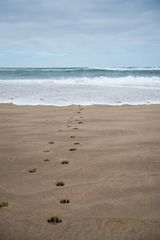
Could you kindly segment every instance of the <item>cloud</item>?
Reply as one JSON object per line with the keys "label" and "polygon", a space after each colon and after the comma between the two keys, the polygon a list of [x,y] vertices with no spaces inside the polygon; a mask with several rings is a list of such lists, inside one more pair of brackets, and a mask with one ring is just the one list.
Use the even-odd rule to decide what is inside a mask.
{"label": "cloud", "polygon": [[[118,51],[117,52],[133,51],[134,48],[143,48],[143,51],[150,51],[148,48],[156,49],[160,44],[160,32],[159,28],[160,20],[160,0],[135,0],[133,1],[127,0],[61,0],[57,1],[53,0],[45,0],[40,1],[36,0],[1,0],[0,13],[0,49],[12,49],[12,51],[19,51],[18,55],[23,55],[20,52],[36,52],[39,57],[49,56],[58,55],[63,57],[67,53],[67,57],[71,57],[74,64],[75,55],[88,54],[101,57],[95,54],[101,54]],[[78,64],[81,60],[79,58]]]}
{"label": "cloud", "polygon": [[68,53],[59,52],[55,52],[39,51],[35,51],[19,50],[8,49],[4,50],[0,50],[0,54],[2,55],[9,54],[14,55],[18,56],[16,55],[29,56],[38,56],[42,57],[55,56],[66,56],[67,54]]}

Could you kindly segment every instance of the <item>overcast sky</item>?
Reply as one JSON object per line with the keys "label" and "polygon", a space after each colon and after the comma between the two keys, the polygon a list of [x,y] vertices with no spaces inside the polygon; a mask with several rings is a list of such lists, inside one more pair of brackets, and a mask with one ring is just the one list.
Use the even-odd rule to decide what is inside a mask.
{"label": "overcast sky", "polygon": [[132,66],[160,66],[160,0],[0,0],[0,67],[55,67],[78,66],[113,67]]}

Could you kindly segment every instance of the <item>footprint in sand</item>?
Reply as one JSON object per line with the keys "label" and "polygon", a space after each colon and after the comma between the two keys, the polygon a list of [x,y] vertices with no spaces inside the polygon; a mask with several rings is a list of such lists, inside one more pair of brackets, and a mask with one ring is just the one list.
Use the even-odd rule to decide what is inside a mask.
{"label": "footprint in sand", "polygon": [[73,130],[77,130],[80,129],[76,127],[74,128],[73,129]]}
{"label": "footprint in sand", "polygon": [[48,159],[44,159],[45,162],[49,162],[51,160]]}
{"label": "footprint in sand", "polygon": [[80,143],[79,142],[75,142],[74,145],[79,145]]}
{"label": "footprint in sand", "polygon": [[71,201],[67,199],[64,199],[60,200],[60,203],[63,204],[69,204],[70,202]]}
{"label": "footprint in sand", "polygon": [[66,165],[69,164],[69,161],[65,160],[61,162],[62,165]]}
{"label": "footprint in sand", "polygon": [[80,121],[79,120],[78,124],[82,124],[84,122]]}
{"label": "footprint in sand", "polygon": [[68,128],[72,126],[68,125],[67,128],[68,126]]}
{"label": "footprint in sand", "polygon": [[59,129],[61,130],[58,130],[58,132],[62,132],[64,130]]}
{"label": "footprint in sand", "polygon": [[46,221],[49,223],[54,224],[58,224],[62,222],[62,219],[56,216],[50,218]]}
{"label": "footprint in sand", "polygon": [[50,152],[50,150],[45,150],[42,152]]}
{"label": "footprint in sand", "polygon": [[36,172],[36,168],[34,168],[27,171],[30,173],[35,173]]}
{"label": "footprint in sand", "polygon": [[49,144],[54,144],[54,141],[50,141],[50,142],[47,143]]}
{"label": "footprint in sand", "polygon": [[77,149],[75,148],[70,148],[69,151],[77,151]]}
{"label": "footprint in sand", "polygon": [[70,138],[75,138],[75,136],[70,136]]}
{"label": "footprint in sand", "polygon": [[7,202],[0,202],[0,208],[7,207],[9,206],[9,203]]}
{"label": "footprint in sand", "polygon": [[81,113],[79,110],[77,113]]}
{"label": "footprint in sand", "polygon": [[65,185],[64,182],[60,181],[62,182],[58,182],[57,181],[56,186],[64,186]]}

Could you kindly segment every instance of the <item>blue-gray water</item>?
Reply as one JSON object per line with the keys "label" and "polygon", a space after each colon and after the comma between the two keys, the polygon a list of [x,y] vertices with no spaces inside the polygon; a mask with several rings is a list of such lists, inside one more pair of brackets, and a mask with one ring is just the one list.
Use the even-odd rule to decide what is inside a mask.
{"label": "blue-gray water", "polygon": [[160,68],[133,68],[128,68],[0,68],[0,102],[6,103],[11,102],[17,104],[30,104],[35,105],[39,104],[44,105],[61,105],[80,104],[84,105],[89,104],[109,104],[113,105],[130,104],[145,104],[160,103]]}
{"label": "blue-gray water", "polygon": [[90,78],[101,77],[106,77],[115,78],[132,76],[133,77],[160,77],[160,68],[133,68],[128,68],[77,68],[0,68],[0,79],[7,79],[5,80],[12,79],[50,79],[71,78],[78,78],[86,77]]}

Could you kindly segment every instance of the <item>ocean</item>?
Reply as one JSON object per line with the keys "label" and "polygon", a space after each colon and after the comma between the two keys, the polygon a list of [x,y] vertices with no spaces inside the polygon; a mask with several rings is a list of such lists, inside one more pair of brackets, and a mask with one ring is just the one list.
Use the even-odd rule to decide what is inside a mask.
{"label": "ocean", "polygon": [[21,105],[44,105],[65,106],[74,104],[87,105],[97,104],[116,105],[125,105],[160,104],[160,67],[156,68],[134,68],[130,67],[128,68],[0,68],[0,103],[11,103]]}

